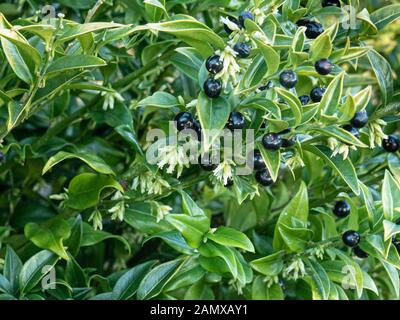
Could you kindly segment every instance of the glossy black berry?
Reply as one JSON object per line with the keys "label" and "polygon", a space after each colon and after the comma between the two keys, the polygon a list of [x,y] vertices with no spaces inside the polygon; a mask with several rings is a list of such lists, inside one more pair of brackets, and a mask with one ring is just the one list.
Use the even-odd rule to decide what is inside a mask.
{"label": "glossy black berry", "polygon": [[262,143],[265,149],[273,151],[280,149],[282,145],[282,139],[278,134],[274,133],[268,133],[264,135],[262,139]]}
{"label": "glossy black berry", "polygon": [[298,20],[296,23],[297,26],[299,27],[306,26],[309,22],[310,24],[310,20],[308,19],[303,19],[305,18]]}
{"label": "glossy black berry", "polygon": [[338,217],[342,218],[347,217],[350,213],[350,205],[345,201],[337,201],[333,209],[333,213]]}
{"label": "glossy black berry", "polygon": [[274,182],[268,170],[264,169],[265,170],[258,171],[256,172],[255,177],[257,182],[263,186],[267,187],[268,186],[272,185]]}
{"label": "glossy black berry", "polygon": [[198,160],[198,162],[201,168],[206,171],[212,171],[216,169],[218,165],[212,161],[214,159],[212,159],[208,156],[205,155],[204,157],[200,156]]}
{"label": "glossy black berry", "polygon": [[244,26],[245,20],[250,19],[250,20],[254,20],[254,17],[252,13],[248,11],[246,11],[242,12],[239,16],[239,26],[240,28],[244,28]]}
{"label": "glossy black berry", "polygon": [[179,113],[175,116],[174,121],[175,121],[177,130],[180,131],[188,129],[195,129],[197,123],[194,118],[192,114],[188,112],[182,112],[180,113]]}
{"label": "glossy black berry", "polygon": [[343,125],[343,129],[344,129],[349,132],[354,136],[359,139],[360,137],[360,133],[357,128],[352,127],[354,126],[349,125],[345,125],[344,127]]}
{"label": "glossy black berry", "polygon": [[266,167],[265,163],[259,150],[254,150],[253,161],[254,170],[257,171],[265,169]]}
{"label": "glossy black berry", "polygon": [[228,122],[226,126],[228,129],[232,131],[236,129],[243,129],[243,128],[245,124],[245,119],[243,115],[241,113],[237,112],[231,112],[229,117]]}
{"label": "glossy black berry", "polygon": [[249,57],[251,50],[251,46],[247,45],[248,44],[241,42],[237,42],[239,43],[236,43],[233,49],[237,53],[240,58],[245,58]]}
{"label": "glossy black berry", "polygon": [[351,121],[352,126],[356,128],[363,128],[368,122],[368,115],[366,111],[357,111]]}
{"label": "glossy black berry", "polygon": [[324,32],[323,26],[320,23],[313,21],[306,24],[306,29],[305,33],[308,39],[314,39]]}
{"label": "glossy black berry", "polygon": [[342,239],[345,245],[346,245],[353,248],[357,246],[359,243],[361,238],[358,232],[352,230],[348,230],[350,231],[346,231],[342,236]]}
{"label": "glossy black berry", "polygon": [[218,79],[208,78],[204,84],[204,91],[207,96],[211,98],[216,98],[220,96],[222,89],[222,82]]}
{"label": "glossy black berry", "polygon": [[322,3],[322,7],[334,6],[338,7],[342,6],[341,5],[339,0],[323,0]]}
{"label": "glossy black berry", "polygon": [[273,87],[273,83],[272,81],[268,81],[268,83],[267,84],[262,86],[257,89],[260,91],[264,91]]}
{"label": "glossy black berry", "polygon": [[355,255],[359,258],[363,259],[368,258],[368,254],[358,246],[357,246],[353,248],[353,251]]}
{"label": "glossy black berry", "polygon": [[310,100],[310,96],[306,95],[303,95],[299,97],[299,99],[302,105],[306,105],[310,103],[311,99]]}
{"label": "glossy black berry", "polygon": [[310,95],[311,100],[316,103],[321,101],[324,94],[326,90],[324,87],[316,87],[311,90]]}
{"label": "glossy black berry", "polygon": [[400,148],[400,141],[397,137],[393,135],[389,135],[387,139],[383,139],[382,142],[382,147],[388,152],[392,153],[397,152]]}
{"label": "glossy black berry", "polygon": [[225,185],[224,186],[229,188],[229,187],[233,186],[234,182],[233,183],[233,179],[229,179]]}
{"label": "glossy black berry", "polygon": [[289,148],[294,146],[296,142],[296,136],[294,136],[287,139],[285,138],[282,139],[282,148]]}
{"label": "glossy black berry", "polygon": [[295,87],[298,81],[298,78],[296,73],[292,70],[286,70],[282,72],[279,77],[280,84],[284,87],[289,89]]}
{"label": "glossy black berry", "polygon": [[314,65],[317,72],[321,75],[327,75],[331,73],[333,68],[333,64],[327,59],[319,59],[321,60],[316,61],[315,65]]}
{"label": "glossy black berry", "polygon": [[[229,20],[234,23],[234,24],[239,25],[239,21],[235,18],[230,16],[228,16],[228,20]],[[230,29],[229,28],[225,23],[224,25],[224,31],[225,29],[226,33],[230,34],[234,31]]]}
{"label": "glossy black berry", "polygon": [[219,55],[212,55],[214,56],[210,56],[206,61],[206,69],[212,74],[216,74],[223,70],[223,61],[221,60]]}

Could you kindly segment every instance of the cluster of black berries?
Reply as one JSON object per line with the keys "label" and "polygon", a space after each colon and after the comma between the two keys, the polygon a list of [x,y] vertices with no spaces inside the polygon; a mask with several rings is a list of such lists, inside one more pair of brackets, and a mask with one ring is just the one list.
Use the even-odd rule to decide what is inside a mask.
{"label": "cluster of black berries", "polygon": [[180,132],[184,130],[193,130],[197,133],[197,138],[200,139],[201,137],[201,127],[199,123],[190,112],[181,112],[176,115],[174,119],[177,130]]}
{"label": "cluster of black berries", "polygon": [[[358,232],[352,230],[348,230],[350,231],[346,231],[342,236],[342,239],[344,243],[348,246],[352,248],[355,255],[360,258],[367,258],[368,256],[369,255],[358,246],[359,243],[361,238]],[[339,201],[337,201],[333,209],[333,212],[337,217],[342,218],[349,216],[351,209],[351,208],[347,201],[343,200]]]}
{"label": "cluster of black berries", "polygon": [[260,151],[258,150],[254,150],[253,158],[253,162],[254,170],[256,171],[255,178],[257,182],[261,185],[266,187],[271,186],[274,182],[269,172],[266,168],[266,166]]}
{"label": "cluster of black berries", "polygon": [[297,26],[302,27],[300,26],[305,26],[306,28],[305,34],[307,38],[311,39],[315,39],[321,34],[324,32],[323,26],[319,23],[315,21],[312,21],[306,18],[305,19],[301,19],[296,22]]}
{"label": "cluster of black berries", "polygon": [[275,151],[280,149],[281,148],[288,148],[294,146],[296,141],[296,137],[294,136],[288,139],[280,137],[284,133],[268,133],[264,135],[262,139],[262,143],[265,149],[271,151]]}
{"label": "cluster of black berries", "polygon": [[382,146],[387,152],[394,153],[400,150],[400,142],[399,138],[393,135],[389,135],[388,138],[383,140],[382,142]]}
{"label": "cluster of black berries", "polygon": [[360,133],[358,129],[365,127],[368,122],[368,115],[366,111],[362,110],[363,111],[357,111],[354,116],[352,120],[349,122],[351,123],[342,127],[349,132],[357,138],[360,138]]}
{"label": "cluster of black berries", "polygon": [[218,55],[213,55],[208,58],[206,62],[206,68],[208,71],[210,75],[206,81],[205,82],[203,87],[206,95],[211,98],[216,98],[220,96],[222,89],[222,83],[220,79],[215,79],[214,76],[223,70],[223,61],[220,60],[220,56]]}

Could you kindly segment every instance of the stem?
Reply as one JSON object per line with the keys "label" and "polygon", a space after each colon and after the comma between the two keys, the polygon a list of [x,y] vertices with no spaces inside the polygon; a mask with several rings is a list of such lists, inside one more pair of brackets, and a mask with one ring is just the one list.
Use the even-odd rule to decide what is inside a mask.
{"label": "stem", "polygon": [[98,0],[94,6],[93,8],[88,11],[88,14],[85,20],[85,23],[89,23],[92,19],[100,7],[103,5],[104,1],[102,0]]}

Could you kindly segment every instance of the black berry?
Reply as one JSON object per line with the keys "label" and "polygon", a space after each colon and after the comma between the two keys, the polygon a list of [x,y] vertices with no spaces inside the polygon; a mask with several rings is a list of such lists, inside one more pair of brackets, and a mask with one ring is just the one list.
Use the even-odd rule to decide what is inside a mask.
{"label": "black berry", "polygon": [[267,84],[262,86],[257,89],[260,91],[264,91],[273,87],[273,83],[272,81],[268,81],[268,83]]}
{"label": "black berry", "polygon": [[313,102],[319,102],[321,101],[324,94],[326,90],[324,87],[314,87],[310,93],[310,97]]}
{"label": "black berry", "polygon": [[359,243],[361,238],[358,232],[352,230],[348,230],[350,231],[346,231],[342,236],[342,239],[345,245],[346,245],[353,248],[357,246]]}
{"label": "black berry", "polygon": [[308,19],[303,19],[305,18],[298,20],[296,23],[296,24],[298,27],[305,26],[309,23],[310,23],[310,20]]}
{"label": "black berry", "polygon": [[289,148],[294,146],[296,142],[296,137],[294,136],[288,139],[283,138],[282,141],[282,147],[285,148]]}
{"label": "black berry", "polygon": [[229,188],[229,187],[233,186],[234,182],[233,183],[233,179],[229,179],[225,185],[224,186]]}
{"label": "black berry", "polygon": [[387,139],[383,139],[382,142],[382,147],[388,152],[392,153],[397,152],[400,148],[400,141],[397,137],[393,135],[389,135]]}
{"label": "black berry", "polygon": [[356,128],[363,128],[368,122],[368,115],[366,111],[357,111],[355,114],[355,115],[351,121],[352,126]]}
{"label": "black berry", "polygon": [[248,11],[244,11],[246,12],[242,12],[239,16],[239,26],[240,28],[244,28],[244,26],[245,20],[250,19],[250,20],[254,20],[254,17],[252,13]]}
{"label": "black berry", "polygon": [[[235,18],[230,16],[228,16],[228,20],[229,20],[237,25],[239,25],[239,21]],[[225,23],[224,26],[224,30],[229,34],[230,34],[234,31],[230,29],[229,28]]]}
{"label": "black berry", "polygon": [[395,244],[394,242],[394,245],[399,255],[400,255],[400,242],[396,242]]}
{"label": "black berry", "polygon": [[286,70],[282,72],[279,77],[280,84],[284,87],[289,89],[295,87],[298,81],[298,78],[296,73],[292,70]]}
{"label": "black berry", "polygon": [[345,125],[344,127],[343,125],[343,129],[344,129],[349,132],[354,136],[359,139],[360,137],[360,133],[357,128],[352,127],[354,126],[349,125]]}
{"label": "black berry", "polygon": [[368,258],[368,254],[364,251],[358,246],[357,246],[353,248],[353,251],[355,255],[359,258],[363,259]]}
{"label": "black berry", "polygon": [[223,61],[221,60],[219,55],[212,55],[214,56],[210,56],[206,61],[206,69],[212,74],[216,74],[223,70]]}
{"label": "black berry", "polygon": [[337,201],[334,207],[333,212],[335,215],[341,218],[347,217],[350,213],[350,205],[345,201]]}
{"label": "black berry", "polygon": [[236,129],[243,129],[243,128],[245,124],[245,119],[243,115],[241,113],[237,112],[231,112],[230,115],[228,122],[226,126],[228,129],[232,131]]}
{"label": "black berry", "polygon": [[258,183],[262,184],[261,185],[266,187],[271,185],[274,183],[272,178],[269,173],[268,170],[264,169],[265,170],[257,171],[255,177]]}
{"label": "black berry", "polygon": [[273,151],[280,149],[282,145],[282,140],[280,136],[278,134],[274,133],[268,133],[264,135],[262,139],[262,143],[265,149]]}
{"label": "black berry", "polygon": [[303,95],[299,97],[299,99],[302,105],[306,105],[311,102],[310,96],[306,95]]}
{"label": "black berry", "polygon": [[237,42],[239,43],[236,43],[233,49],[237,53],[240,58],[245,58],[249,57],[251,51],[251,47],[245,43],[241,42]]}
{"label": "black berry", "polygon": [[198,160],[200,166],[203,170],[208,171],[212,171],[216,169],[218,165],[214,163],[210,157],[205,155],[204,157],[200,156]]}
{"label": "black berry", "polygon": [[341,5],[339,0],[323,0],[322,3],[322,7],[334,6],[338,7],[342,6]]}
{"label": "black berry", "polygon": [[222,82],[218,79],[208,78],[204,84],[204,91],[207,96],[211,98],[216,98],[220,96],[222,89]]}
{"label": "black berry", "polygon": [[194,118],[192,114],[188,112],[183,112],[179,113],[175,116],[174,121],[175,121],[177,130],[180,131],[188,129],[192,129],[195,130],[197,123]]}
{"label": "black berry", "polygon": [[314,39],[324,32],[323,26],[319,23],[314,21],[306,24],[306,29],[305,33],[308,39]]}
{"label": "black berry", "polygon": [[316,60],[315,67],[316,71],[321,75],[326,75],[330,74],[333,68],[333,64],[327,59],[321,59],[317,61]]}
{"label": "black berry", "polygon": [[261,170],[265,169],[266,167],[265,163],[259,150],[254,150],[253,162],[254,170],[258,171]]}

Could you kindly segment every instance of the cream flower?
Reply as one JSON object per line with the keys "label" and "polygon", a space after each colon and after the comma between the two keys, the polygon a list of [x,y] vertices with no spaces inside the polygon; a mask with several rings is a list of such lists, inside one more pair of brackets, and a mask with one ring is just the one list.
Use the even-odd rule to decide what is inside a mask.
{"label": "cream flower", "polygon": [[121,200],[114,206],[107,211],[112,214],[111,219],[114,220],[118,219],[119,221],[123,221],[125,212],[125,202],[123,201],[124,197],[122,193],[119,191],[117,191],[113,196],[111,199],[112,200]]}
{"label": "cream flower", "polygon": [[223,160],[225,161],[221,162],[213,172],[217,180],[221,182],[225,185],[229,182],[228,181],[232,179],[233,173],[232,166],[236,166],[232,160]]}
{"label": "cream flower", "polygon": [[142,194],[146,193],[151,194],[162,194],[164,189],[169,189],[170,187],[169,183],[165,180],[163,179],[159,176],[151,172],[145,172],[137,176],[133,179],[131,187],[134,191],[139,189]]}
{"label": "cream flower", "polygon": [[191,159],[187,155],[184,148],[182,146],[174,145],[168,145],[160,148],[159,152],[157,165],[161,169],[167,166],[167,173],[172,174],[177,167],[177,177],[179,178],[182,172],[184,167],[188,167]]}
{"label": "cream flower", "polygon": [[220,58],[223,62],[223,68],[215,77],[216,79],[221,78],[226,85],[230,78],[235,85],[238,81],[238,75],[240,72],[240,68],[236,61],[236,58],[237,54],[231,47],[227,46],[224,50],[223,52],[217,51],[217,54],[221,55],[220,56]]}
{"label": "cream flower", "polygon": [[370,147],[371,149],[375,147],[375,145],[381,146],[381,143],[383,139],[387,139],[387,135],[384,133],[382,127],[386,126],[387,123],[383,120],[382,119],[378,119],[368,123]]}

